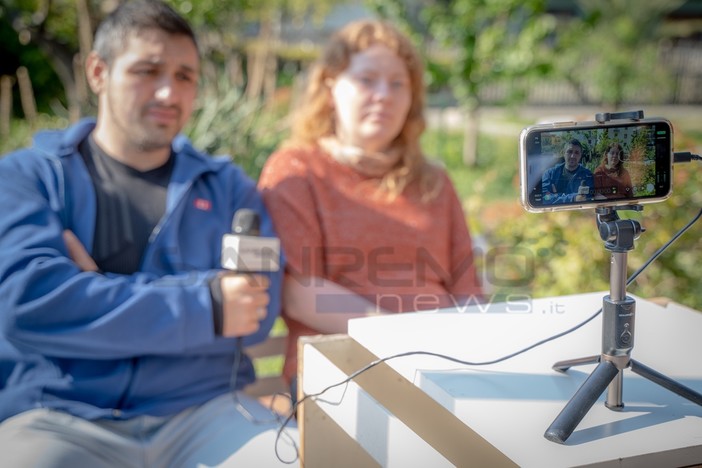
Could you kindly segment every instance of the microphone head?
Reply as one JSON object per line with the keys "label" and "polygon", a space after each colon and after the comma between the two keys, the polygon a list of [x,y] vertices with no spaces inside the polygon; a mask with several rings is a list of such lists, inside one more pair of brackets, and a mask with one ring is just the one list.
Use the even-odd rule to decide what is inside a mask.
{"label": "microphone head", "polygon": [[232,221],[232,232],[235,234],[249,236],[260,236],[260,218],[257,212],[251,209],[243,208],[238,210],[237,210]]}
{"label": "microphone head", "polygon": [[275,237],[260,237],[260,216],[256,211],[249,209],[241,209],[236,211],[232,223],[232,234],[225,234],[222,239],[221,265],[225,269],[236,271],[240,273],[253,272],[271,272],[280,270],[280,240]]}

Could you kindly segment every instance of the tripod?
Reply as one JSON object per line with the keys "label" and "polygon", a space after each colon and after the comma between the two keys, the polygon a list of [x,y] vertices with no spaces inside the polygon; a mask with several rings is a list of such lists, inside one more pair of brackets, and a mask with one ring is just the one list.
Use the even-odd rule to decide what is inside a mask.
{"label": "tripod", "polygon": [[605,242],[605,248],[611,252],[610,287],[610,294],[603,298],[602,355],[557,362],[552,366],[556,371],[565,372],[572,366],[599,363],[594,370],[577,391],[545,432],[544,438],[561,444],[565,442],[602,393],[608,388],[605,406],[611,410],[620,411],[625,406],[622,400],[623,370],[629,368],[637,374],[699,405],[702,405],[702,395],[687,387],[630,358],[630,354],[634,344],[635,300],[626,295],[626,272],[627,252],[634,249],[634,242],[644,230],[637,221],[619,219],[616,209],[627,209],[642,210],[640,204],[626,207],[597,208],[597,223],[601,239]]}

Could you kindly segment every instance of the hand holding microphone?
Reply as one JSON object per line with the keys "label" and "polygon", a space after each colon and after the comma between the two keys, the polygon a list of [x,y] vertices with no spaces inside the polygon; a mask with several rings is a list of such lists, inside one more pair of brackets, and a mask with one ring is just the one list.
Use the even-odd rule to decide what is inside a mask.
{"label": "hand holding microphone", "polygon": [[222,328],[222,335],[228,337],[239,337],[255,333],[258,329],[262,320],[266,318],[269,299],[267,291],[269,284],[268,278],[262,275],[236,274],[223,274],[220,279],[220,284],[222,292],[222,309],[223,313]]}
{"label": "hand holding microphone", "polygon": [[234,273],[224,274],[219,278],[222,296],[222,335],[229,337],[240,337],[256,332],[259,327],[260,321],[264,320],[267,314],[269,278],[258,273],[278,271],[280,267],[280,243],[278,238],[260,237],[259,216],[255,211],[248,209],[240,209],[235,214],[232,224],[232,233],[224,236],[222,242],[222,267]]}
{"label": "hand holding microphone", "polygon": [[578,191],[576,197],[575,196],[575,201],[584,201],[589,193],[590,189],[586,184],[585,180],[582,180],[579,187],[578,186]]}

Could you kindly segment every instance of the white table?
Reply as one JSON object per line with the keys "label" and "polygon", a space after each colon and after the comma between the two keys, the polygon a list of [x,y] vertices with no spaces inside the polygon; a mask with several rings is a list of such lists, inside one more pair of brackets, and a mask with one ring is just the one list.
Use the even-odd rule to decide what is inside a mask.
{"label": "white table", "polygon": [[[624,410],[618,413],[604,407],[604,393],[563,446],[544,439],[543,434],[593,369],[594,365],[574,367],[563,375],[550,368],[557,361],[601,354],[601,315],[574,332],[505,361],[487,366],[466,366],[435,357],[414,355],[392,359],[363,373],[347,385],[337,387],[302,405],[300,420],[305,466],[491,466],[555,467],[570,466],[684,466],[702,462],[702,408],[630,371],[624,370],[623,391]],[[317,337],[301,341],[301,385],[303,394],[314,394],[338,382],[373,360],[411,351],[428,351],[471,362],[494,360],[577,325],[597,311],[606,292],[497,304],[484,308],[455,309],[355,319],[349,322],[348,336]],[[631,357],[702,394],[702,314],[673,302],[664,307],[636,297],[635,343]]]}

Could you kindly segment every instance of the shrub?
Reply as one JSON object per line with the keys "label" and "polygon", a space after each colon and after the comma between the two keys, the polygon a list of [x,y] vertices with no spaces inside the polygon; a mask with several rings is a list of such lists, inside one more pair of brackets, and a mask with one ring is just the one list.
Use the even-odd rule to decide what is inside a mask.
{"label": "shrub", "polygon": [[[610,253],[606,250],[597,230],[594,210],[572,211],[538,214],[528,213],[521,208],[519,201],[519,173],[517,149],[518,131],[511,136],[481,134],[479,146],[480,166],[468,168],[460,163],[461,134],[445,131],[430,131],[425,138],[425,148],[443,160],[464,202],[470,228],[483,253],[493,252],[490,265],[480,265],[488,278],[497,281],[487,286],[501,297],[510,294],[531,294],[534,298],[609,290]],[[636,242],[635,247],[628,255],[629,274],[639,267],[702,209],[702,194],[698,189],[702,184],[702,167],[697,163],[675,166],[673,195],[665,202],[646,205],[642,213],[621,212],[620,217],[637,219],[646,230]],[[628,289],[630,293],[646,298],[663,296],[702,311],[702,294],[698,293],[702,278],[702,238],[693,232],[701,227],[693,227],[691,231],[677,240],[670,248],[645,270]],[[686,119],[673,122],[676,134],[675,145],[678,151],[693,150],[702,143],[702,134],[694,129],[700,124]]]}

